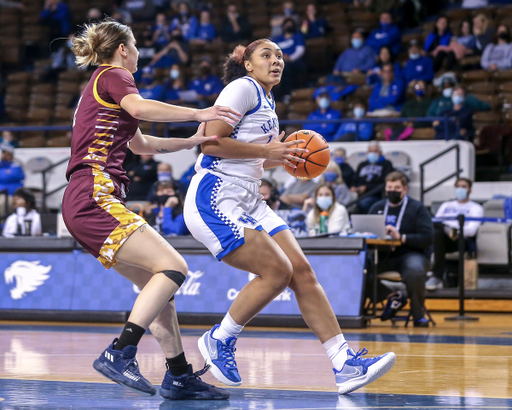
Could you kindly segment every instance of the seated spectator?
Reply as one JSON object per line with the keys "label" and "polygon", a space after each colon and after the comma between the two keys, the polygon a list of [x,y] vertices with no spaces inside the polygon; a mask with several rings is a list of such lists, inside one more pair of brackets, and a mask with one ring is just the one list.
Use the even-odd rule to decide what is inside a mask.
{"label": "seated spectator", "polygon": [[0,148],[3,144],[10,145],[16,149],[18,146],[18,142],[13,132],[8,130],[4,130],[1,134],[0,143]]}
{"label": "seated spectator", "polygon": [[71,31],[69,10],[68,5],[60,0],[45,0],[44,7],[39,16],[39,21],[45,26],[49,27],[50,33],[50,38],[67,37]]}
{"label": "seated spectator", "polygon": [[[138,67],[146,67],[151,63],[157,52],[157,47],[156,46],[153,40],[153,34],[152,27],[148,25],[142,32],[139,39],[137,46],[139,53]],[[135,81],[139,80],[138,76],[139,70],[134,74]],[[158,51],[162,51],[160,48]]]}
{"label": "seated spectator", "polygon": [[[430,55],[433,55],[438,46],[449,46],[452,33],[449,24],[449,19],[445,16],[439,16],[437,20],[436,24],[432,32],[428,36],[425,42],[424,47],[425,52]],[[443,61],[446,57],[446,52],[438,50],[438,51],[435,55],[433,63],[434,71],[436,72],[442,67]]]}
{"label": "seated spectator", "polygon": [[133,22],[137,22],[148,21],[152,20],[155,16],[155,11],[156,11],[153,0],[123,0],[119,8],[127,11],[130,15]]}
{"label": "seated spectator", "polygon": [[[347,232],[351,227],[347,210],[344,206],[337,202],[332,186],[325,184],[319,184],[315,191],[314,197],[307,199],[304,203],[303,211],[308,212],[306,219],[307,232],[312,236],[323,233],[332,233]],[[327,220],[322,220],[325,215]]]}
{"label": "seated spectator", "polygon": [[405,88],[401,78],[395,78],[393,64],[388,63],[383,66],[381,72],[381,81],[374,86],[369,102],[369,111],[384,109],[395,111],[400,111],[404,98],[404,92]]}
{"label": "seated spectator", "polygon": [[263,178],[260,185],[259,192],[263,197],[263,199],[270,208],[275,211],[279,209],[280,201],[279,197],[280,195],[275,183],[269,179]]}
{"label": "seated spectator", "polygon": [[[472,33],[472,24],[471,20],[465,20],[461,22],[460,31],[461,35],[456,37],[457,36],[451,36],[449,45],[438,45],[432,53],[434,59],[444,60],[444,65],[447,70],[451,70],[456,66],[457,62],[474,53],[476,49],[476,44],[474,35]],[[445,55],[438,55],[441,53],[445,53]]]}
{"label": "seated spectator", "polygon": [[351,41],[352,47],[345,50],[338,58],[333,71],[333,75],[340,75],[343,73],[365,73],[370,70],[375,66],[375,61],[376,57],[374,52],[369,46],[364,44],[364,38],[362,32],[356,31],[352,34]]}
{"label": "seated spectator", "polygon": [[171,38],[170,35],[170,27],[167,22],[166,13],[158,13],[156,16],[156,20],[153,34],[152,39],[153,44],[160,50],[165,47],[169,43]]}
{"label": "seated spectator", "polygon": [[338,101],[345,98],[350,94],[354,93],[357,89],[358,85],[349,84],[345,84],[343,77],[331,74],[326,76],[325,80],[322,86],[315,89],[313,96],[313,98],[317,98],[321,93],[327,92],[331,101]]}
{"label": "seated spectator", "polygon": [[460,29],[460,35],[456,37],[458,43],[462,45],[469,50],[474,51],[476,47],[476,40],[473,34],[472,20],[466,19],[461,22]]}
{"label": "seated spectator", "polygon": [[249,40],[252,34],[251,28],[246,18],[240,15],[238,12],[236,3],[230,3],[227,8],[227,13],[224,19],[221,27],[222,27],[221,37],[223,42],[231,43],[240,41]]}
{"label": "seated spectator", "polygon": [[13,194],[12,198],[13,202],[14,213],[9,216],[6,220],[2,234],[2,236],[10,238],[17,236],[38,236],[42,235],[42,228],[40,215],[37,211],[35,197],[32,191],[25,188],[18,188]]}
{"label": "seated spectator", "polygon": [[367,72],[367,84],[371,84],[370,85],[378,83],[380,80],[380,76],[383,65],[389,63],[393,64],[394,70],[395,78],[401,78],[402,74],[402,70],[399,64],[395,62],[390,50],[388,47],[382,47],[379,52],[376,64]]}
{"label": "seated spectator", "polygon": [[[405,284],[415,327],[428,327],[429,323],[424,317],[424,310],[426,273],[429,266],[430,250],[433,240],[433,226],[430,214],[423,204],[407,195],[408,190],[406,177],[398,172],[392,172],[385,178],[385,186],[386,198],[374,204],[370,210],[369,214],[384,214],[386,219],[386,232],[393,239],[401,241],[403,245],[391,248],[387,251],[379,252],[380,260],[378,266],[378,272],[395,271],[399,272],[403,283]],[[376,303],[388,298],[387,305],[381,318],[383,320],[391,319],[407,302],[407,297],[399,292],[394,294],[380,282],[377,290],[378,298]],[[373,281],[369,277],[366,295],[373,295]]]}
{"label": "seated spectator", "polygon": [[[368,141],[372,139],[373,133],[373,123],[361,121],[355,121],[351,122],[342,122],[333,138],[333,141],[340,141],[344,142],[349,141]],[[354,118],[360,120],[365,117],[365,106],[361,103],[357,103],[354,105],[353,112]]]}
{"label": "seated spectator", "polygon": [[165,93],[165,102],[173,104],[178,104],[182,101],[178,93],[186,90],[186,87],[182,72],[178,64],[172,64],[169,74],[170,75],[170,79],[167,85]]}
{"label": "seated spectator", "polygon": [[139,92],[142,98],[160,101],[165,101],[165,89],[164,85],[158,83],[155,79],[155,74],[153,69],[149,66],[142,69],[141,85],[139,88]]}
{"label": "seated spectator", "polygon": [[505,70],[510,70],[512,67],[512,45],[510,42],[511,38],[509,30],[506,26],[500,25],[497,30],[497,43],[489,43],[485,48],[483,52],[480,64],[484,69],[492,71]]}
{"label": "seated spectator", "polygon": [[203,108],[213,105],[219,94],[224,87],[221,79],[212,73],[211,60],[206,56],[202,58],[199,68],[201,75],[197,78],[191,81],[188,88],[197,92],[197,97],[200,107]]}
{"label": "seated spectator", "polygon": [[189,233],[188,229],[186,226],[183,215],[183,201],[177,188],[172,180],[158,182],[155,198],[156,200],[156,205],[153,209],[154,221],[148,222],[155,227],[154,228],[165,236],[172,235],[188,235]]}
{"label": "seated spectator", "polygon": [[157,162],[153,159],[153,155],[139,155],[136,161],[128,164],[125,168],[128,176],[130,180],[130,184],[126,199],[127,201],[138,200],[145,200],[147,197],[152,184],[157,181]]}
{"label": "seated spectator", "polygon": [[0,192],[6,190],[7,190],[9,195],[13,195],[15,191],[23,186],[23,181],[25,177],[23,170],[19,164],[13,162],[14,154],[14,147],[8,144],[2,144],[0,147],[1,151],[0,164]]}
{"label": "seated spectator", "polygon": [[216,33],[215,26],[211,22],[211,13],[207,10],[202,10],[200,14],[200,20],[195,32],[193,36],[190,41],[195,44],[203,44],[211,42],[216,38]]}
{"label": "seated spectator", "polygon": [[177,28],[179,28],[182,34],[184,40],[188,42],[192,38],[193,38],[197,30],[198,23],[197,18],[190,13],[188,4],[184,1],[179,4],[179,12],[178,16],[173,19],[169,28],[170,33]]}
{"label": "seated spectator", "polygon": [[189,55],[190,53],[188,44],[184,40],[180,28],[175,28],[171,33],[171,39],[170,43],[154,56],[150,64],[154,68],[170,68],[174,64],[187,64],[189,60]]}
{"label": "seated spectator", "polygon": [[[324,92],[316,98],[316,102],[319,108],[315,111],[309,114],[307,121],[322,120],[326,119],[329,120],[341,119],[342,115],[340,111],[331,107],[330,97],[328,92]],[[304,128],[320,133],[325,139],[328,142],[332,141],[337,129],[339,128],[339,123],[332,122],[326,123],[310,123],[308,122],[304,124]]]}
{"label": "seated spectator", "polygon": [[172,173],[172,167],[169,163],[159,162],[157,164],[157,180],[152,184],[148,194],[146,200],[147,201],[145,205],[144,212],[149,214],[156,205],[156,193],[158,186],[159,182],[170,181],[173,183],[180,192],[183,192],[181,188],[182,185],[181,182],[174,179]]}
{"label": "seated spectator", "polygon": [[460,86],[454,88],[451,99],[452,99],[453,107],[447,109],[439,114],[442,116],[451,118],[447,125],[439,121],[432,122],[436,132],[435,139],[445,139],[449,140],[453,139],[460,140],[473,141],[475,131],[473,125],[473,110],[465,105],[465,94],[464,89]]}
{"label": "seated spectator", "polygon": [[317,10],[315,4],[312,3],[307,5],[305,18],[302,23],[301,27],[301,31],[306,38],[313,38],[326,37],[327,34],[331,29],[328,24],[326,19],[317,17]]}
{"label": "seated spectator", "polygon": [[383,46],[387,46],[393,55],[398,55],[401,48],[401,34],[397,25],[393,24],[392,15],[388,12],[383,12],[380,17],[380,28],[373,31],[368,38],[366,44],[373,49],[374,53],[378,53]]}
{"label": "seated spectator", "polygon": [[417,81],[422,81],[428,83],[432,82],[434,75],[433,64],[431,58],[427,56],[422,56],[420,48],[415,40],[410,42],[408,53],[409,53],[409,57],[403,70],[403,76],[405,84],[410,87],[413,87]]}
{"label": "seated spectator", "polygon": [[393,171],[393,164],[383,156],[380,145],[375,141],[369,143],[367,151],[367,160],[360,163],[357,169],[354,184],[350,190],[357,193],[360,197],[364,194],[367,194],[371,191],[376,190],[376,191],[358,201],[358,207],[361,213],[367,213],[374,203],[378,202],[382,197],[382,189],[376,189],[380,187],[384,188],[385,179],[388,174]]}
{"label": "seated spectator", "polygon": [[282,5],[282,14],[274,15],[272,16],[270,21],[271,31],[270,37],[275,37],[280,36],[284,34],[283,25],[284,21],[289,18],[292,19],[297,27],[300,23],[300,19],[299,15],[294,11],[295,7],[293,1],[285,1]]}
{"label": "seated spectator", "polygon": [[334,191],[336,201],[345,206],[356,199],[357,199],[357,193],[351,191],[349,187],[343,179],[340,167],[334,161],[330,161],[321,177],[320,176],[319,185],[327,185],[331,187]]}
{"label": "seated spectator", "polygon": [[480,13],[473,18],[473,32],[475,39],[476,48],[475,50],[476,54],[481,55],[488,44],[492,42],[493,37],[494,33],[494,29],[489,26],[489,21],[486,15]]}
{"label": "seated spectator", "polygon": [[283,21],[283,34],[272,39],[282,51],[286,67],[282,75],[281,86],[280,92],[286,96],[291,94],[292,89],[301,87],[305,80],[306,71],[305,54],[305,42],[303,34],[297,31],[297,25],[293,19],[288,18]]}
{"label": "seated spectator", "polygon": [[347,186],[351,187],[354,179],[355,173],[351,166],[346,162],[346,153],[345,149],[341,148],[336,148],[333,153],[332,159],[339,167],[341,171],[343,180]]}
{"label": "seated spectator", "polygon": [[309,198],[313,195],[317,185],[317,183],[313,180],[296,179],[294,178],[293,182],[287,187],[280,197],[280,201],[285,204],[293,208],[302,209],[304,204],[304,201]]}
{"label": "seated spectator", "polygon": [[[446,268],[446,253],[458,251],[459,222],[456,220],[451,220],[440,223],[434,223],[435,232],[434,241],[434,257],[433,276],[426,282],[426,290],[432,290],[443,288],[443,279]],[[479,204],[468,199],[471,193],[472,181],[465,178],[458,178],[455,184],[455,194],[456,200],[443,202],[436,213],[436,217],[455,217],[463,213],[467,217],[480,218],[484,216],[484,212],[483,207]],[[479,227],[481,223],[476,221],[469,221],[464,223],[464,233],[466,251],[470,251],[474,254],[476,250],[476,242],[475,238]]]}
{"label": "seated spectator", "polygon": [[95,7],[93,7],[88,10],[86,20],[87,18],[87,22],[92,23],[96,23],[100,22],[103,16],[103,15],[100,9]]}

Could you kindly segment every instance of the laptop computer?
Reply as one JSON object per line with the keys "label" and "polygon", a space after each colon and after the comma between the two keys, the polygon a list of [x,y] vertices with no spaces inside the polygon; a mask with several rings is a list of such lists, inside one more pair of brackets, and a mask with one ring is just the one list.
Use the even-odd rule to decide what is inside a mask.
{"label": "laptop computer", "polygon": [[368,215],[353,214],[351,217],[352,228],[354,232],[365,233],[370,233],[374,234],[379,238],[384,239],[386,238],[385,221],[385,215],[380,215],[376,214]]}

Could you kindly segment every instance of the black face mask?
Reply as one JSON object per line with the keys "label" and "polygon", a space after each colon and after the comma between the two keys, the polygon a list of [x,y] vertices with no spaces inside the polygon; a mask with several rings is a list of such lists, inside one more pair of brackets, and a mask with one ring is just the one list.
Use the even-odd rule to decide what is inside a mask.
{"label": "black face mask", "polygon": [[393,204],[398,204],[402,200],[401,197],[402,192],[392,191],[386,191],[386,197],[392,205]]}
{"label": "black face mask", "polygon": [[172,195],[157,195],[156,197],[156,201],[158,205],[164,205],[171,196]]}
{"label": "black face mask", "polygon": [[510,37],[508,33],[504,32],[500,32],[498,35],[498,38],[504,40],[508,42]]}
{"label": "black face mask", "polygon": [[209,76],[211,73],[211,67],[207,66],[202,66],[201,68],[200,66],[200,71],[202,75]]}
{"label": "black face mask", "polygon": [[295,32],[295,31],[294,27],[290,26],[289,26],[284,29],[284,31],[285,33],[290,34],[294,34]]}

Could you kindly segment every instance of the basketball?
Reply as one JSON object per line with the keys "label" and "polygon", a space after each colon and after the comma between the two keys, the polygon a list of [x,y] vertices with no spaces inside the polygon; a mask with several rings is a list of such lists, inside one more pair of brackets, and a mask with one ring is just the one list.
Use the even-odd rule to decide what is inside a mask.
{"label": "basketball", "polygon": [[324,138],[319,134],[313,131],[307,130],[300,130],[291,134],[286,138],[285,142],[289,142],[295,140],[305,140],[306,143],[298,144],[298,148],[306,148],[309,152],[301,154],[291,154],[293,155],[306,160],[306,162],[297,162],[297,168],[293,168],[283,163],[284,167],[289,174],[299,179],[311,179],[315,178],[323,173],[330,161],[330,149],[328,144]]}

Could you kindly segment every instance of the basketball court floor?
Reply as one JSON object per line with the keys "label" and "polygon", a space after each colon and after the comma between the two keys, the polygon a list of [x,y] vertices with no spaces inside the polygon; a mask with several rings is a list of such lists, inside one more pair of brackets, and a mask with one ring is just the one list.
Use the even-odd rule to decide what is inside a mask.
{"label": "basketball court floor", "polygon": [[[243,382],[242,387],[229,389],[231,396],[229,401],[202,401],[171,402],[157,396],[143,397],[106,380],[93,370],[92,362],[119,333],[122,326],[13,322],[0,322],[0,409],[89,409],[196,409],[285,410],[304,409],[512,409],[512,315],[479,314],[480,322],[444,322],[445,315],[438,314],[433,317],[439,325],[430,329],[392,328],[390,324],[376,321],[368,329],[346,330],[345,335],[354,351],[366,347],[372,355],[393,351],[398,355],[396,365],[386,376],[358,391],[344,396],[338,396],[329,360],[322,346],[311,332],[303,329],[271,329],[253,328],[245,330],[237,344],[237,359]],[[164,372],[164,358],[154,338],[147,334],[140,343],[138,359],[142,373],[156,385],[160,385]],[[184,327],[182,331],[187,357],[197,371],[202,367],[202,359],[197,348],[197,339],[205,331],[201,327]],[[220,385],[208,372],[202,379]]]}

